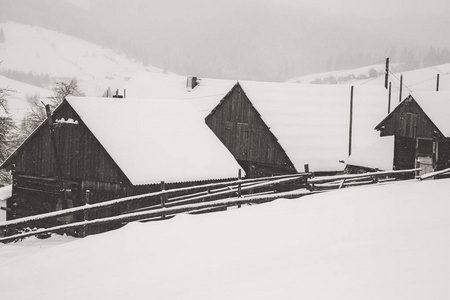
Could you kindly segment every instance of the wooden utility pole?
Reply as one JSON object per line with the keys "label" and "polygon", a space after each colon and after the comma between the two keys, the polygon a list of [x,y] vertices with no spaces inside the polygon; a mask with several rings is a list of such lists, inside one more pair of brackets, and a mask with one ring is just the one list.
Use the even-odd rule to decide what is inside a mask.
{"label": "wooden utility pole", "polygon": [[391,105],[391,100],[392,84],[393,83],[389,82],[388,102],[388,114],[390,113]]}
{"label": "wooden utility pole", "polygon": [[400,83],[399,98],[399,102],[403,101],[402,100],[402,96],[403,80],[403,75],[401,75],[400,78]]}
{"label": "wooden utility pole", "polygon": [[352,155],[351,154],[352,146],[352,132],[353,114],[353,92],[354,88],[355,87],[351,86],[350,104],[350,114],[349,131],[349,141],[348,156]]}
{"label": "wooden utility pole", "polygon": [[386,58],[385,76],[385,88],[388,89],[388,85],[389,69],[389,58],[390,57]]}
{"label": "wooden utility pole", "polygon": [[440,74],[437,74],[436,90],[437,91],[439,91],[439,84],[440,78]]}

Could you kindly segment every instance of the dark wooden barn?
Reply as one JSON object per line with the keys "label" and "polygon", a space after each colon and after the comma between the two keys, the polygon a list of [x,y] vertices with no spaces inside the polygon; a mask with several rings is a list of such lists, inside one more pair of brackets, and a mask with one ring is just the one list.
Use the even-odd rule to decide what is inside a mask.
{"label": "dark wooden barn", "polygon": [[416,92],[409,96],[403,101],[382,121],[374,128],[379,131],[381,136],[394,136],[395,140],[394,149],[394,167],[397,169],[408,169],[416,167],[418,161],[422,170],[422,174],[450,167],[450,124],[449,120],[450,112],[450,92]]}
{"label": "dark wooden barn", "polygon": [[222,100],[218,106],[206,117],[206,123],[229,150],[246,172],[249,178],[263,177],[268,176],[275,175],[296,173],[297,171],[294,165],[277,139],[263,120],[261,116],[247,96],[238,82]]}
{"label": "dark wooden barn", "polygon": [[87,193],[91,204],[125,196],[160,190],[160,181],[166,181],[166,189],[237,177],[239,165],[230,153],[207,127],[189,102],[172,100],[85,98],[72,97],[64,101],[55,111],[51,117],[53,126],[47,121],[41,124],[26,140],[0,167],[12,170],[13,178],[13,197],[8,200],[8,220],[85,204]]}
{"label": "dark wooden barn", "polygon": [[[349,130],[351,87],[340,85],[309,85],[280,83],[239,81],[206,118],[206,123],[232,153],[249,176],[254,177],[302,172],[307,164],[310,171],[320,174],[329,174],[344,171],[345,165],[341,161],[348,157],[349,145]],[[380,87],[357,87],[355,91],[354,114],[353,147],[357,147],[378,139],[377,134],[373,131],[374,127],[385,114],[386,92]]]}

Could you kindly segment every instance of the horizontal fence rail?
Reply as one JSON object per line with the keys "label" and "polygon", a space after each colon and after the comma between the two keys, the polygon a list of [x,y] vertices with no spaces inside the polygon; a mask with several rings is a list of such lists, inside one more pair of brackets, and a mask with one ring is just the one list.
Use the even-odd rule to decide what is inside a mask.
{"label": "horizontal fence rail", "polygon": [[421,170],[420,168],[416,168],[414,169],[401,170],[389,171],[383,171],[366,173],[356,174],[339,175],[335,176],[324,176],[308,179],[308,183],[312,184],[319,183],[330,182],[338,180],[342,180],[355,179],[367,177],[373,177],[386,176],[399,174],[406,173],[416,172]]}
{"label": "horizontal fence rail", "polygon": [[448,168],[446,169],[430,173],[425,174],[418,177],[419,180],[425,180],[430,178],[434,178],[439,176],[442,175],[450,174],[450,168]]}
{"label": "horizontal fence rail", "polygon": [[[35,230],[11,235],[0,238],[0,242],[7,242],[35,235],[66,232],[72,229],[81,229],[85,237],[86,229],[90,226],[109,224],[117,221],[122,225],[134,221],[146,221],[163,219],[181,213],[200,213],[220,210],[232,206],[240,206],[245,204],[269,202],[281,198],[297,198],[303,196],[338,188],[393,181],[398,179],[391,177],[399,174],[412,173],[418,173],[420,168],[404,170],[387,171],[329,176],[313,177],[311,173],[303,173],[251,179],[240,179],[223,182],[166,190],[121,198],[98,203],[85,205],[62,210],[8,221],[0,223],[0,232],[13,232],[18,228],[32,227],[32,224],[45,220],[51,220],[80,213],[84,214],[84,221],[71,221],[71,223],[59,225],[52,225],[48,228],[42,228]],[[149,199],[160,199],[160,204],[155,205],[153,200],[149,206],[144,203],[143,207],[132,210],[119,211],[119,215],[111,215],[89,219],[89,213],[96,210],[115,207],[120,208],[122,204],[127,204]],[[275,186],[295,181],[300,179],[304,188],[286,192],[276,192]],[[444,174],[450,173],[450,168],[442,171],[415,177],[421,180],[430,178]]]}
{"label": "horizontal fence rail", "polygon": [[[266,202],[274,200],[274,197],[262,196],[253,196],[255,197],[237,198],[232,198],[209,202],[184,205],[168,208],[161,208],[150,211],[137,212],[116,216],[103,218],[94,220],[90,220],[57,226],[49,228],[39,229],[35,231],[22,233],[11,236],[0,238],[0,242],[6,242],[30,236],[49,233],[53,233],[70,229],[81,228],[88,225],[99,225],[111,222],[121,221],[127,223],[155,217],[159,217],[163,215],[167,216],[196,211],[202,209],[227,206],[226,207],[241,205],[251,202]],[[291,192],[279,193],[276,198],[300,197],[311,193],[308,191],[297,191],[295,192]]]}
{"label": "horizontal fence rail", "polygon": [[[157,209],[161,207],[170,207],[183,205],[191,203],[202,202],[215,197],[223,197],[227,195],[238,194],[242,192],[278,184],[295,181],[303,178],[306,183],[306,178],[310,177],[311,173],[294,174],[252,179],[243,179],[217,183],[165,190],[135,196],[131,196],[112,200],[93,204],[89,204],[62,210],[8,221],[0,223],[0,232],[22,227],[31,227],[34,223],[47,220],[53,220],[78,213],[84,213],[85,217],[91,211],[112,207],[145,199],[163,198],[176,193],[195,191],[201,189],[207,189],[201,193],[193,193],[197,196],[186,195],[184,199],[173,201],[169,199],[162,201],[161,205],[151,206],[144,208],[144,210]],[[73,228],[69,226],[68,229]]]}

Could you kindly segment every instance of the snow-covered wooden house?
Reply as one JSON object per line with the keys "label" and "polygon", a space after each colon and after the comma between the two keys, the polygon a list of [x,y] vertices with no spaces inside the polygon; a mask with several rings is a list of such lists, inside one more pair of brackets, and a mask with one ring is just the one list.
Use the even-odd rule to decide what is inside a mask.
{"label": "snow-covered wooden house", "polygon": [[[7,206],[12,209],[8,214],[8,219],[52,211],[61,208],[61,205],[74,206],[82,205],[86,190],[90,191],[90,202],[93,203],[130,195],[159,190],[161,181],[165,181],[167,188],[191,185],[237,177],[239,165],[232,155],[209,129],[190,102],[174,100],[93,98],[69,97],[53,112],[53,123],[58,124],[54,129],[56,152],[52,146],[50,128],[47,122],[42,123],[10,157],[0,167],[13,169],[13,195]],[[58,201],[62,184],[70,201],[64,204]]]}
{"label": "snow-covered wooden house", "polygon": [[[351,86],[337,85],[307,85],[291,83],[278,83],[239,81],[206,118],[206,122],[232,153],[250,177],[264,176],[274,174],[300,172],[304,171],[305,164],[309,164],[309,170],[315,172],[338,172],[344,170],[345,164],[339,162],[348,158],[350,145],[350,118]],[[379,138],[373,128],[387,113],[387,92],[383,87],[363,86],[355,86],[353,94],[351,149],[355,151]]]}
{"label": "snow-covered wooden house", "polygon": [[393,164],[396,169],[405,169],[414,168],[419,160],[423,173],[444,169],[450,167],[450,92],[444,91],[437,92],[414,92],[406,98],[386,117],[376,126],[376,130],[380,131],[380,136],[393,136],[395,141],[394,156],[394,160]]}

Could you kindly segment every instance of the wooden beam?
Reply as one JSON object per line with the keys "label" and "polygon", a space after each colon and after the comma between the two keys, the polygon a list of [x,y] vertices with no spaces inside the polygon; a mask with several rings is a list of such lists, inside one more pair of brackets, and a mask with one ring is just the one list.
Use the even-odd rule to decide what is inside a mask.
{"label": "wooden beam", "polygon": [[389,58],[390,57],[386,58],[385,76],[385,86],[386,90],[388,88],[388,84],[389,70]]}
{"label": "wooden beam", "polygon": [[350,101],[350,112],[349,131],[349,139],[348,152],[348,156],[350,156],[352,152],[352,135],[353,117],[353,94],[354,88],[355,87],[351,86]]}

